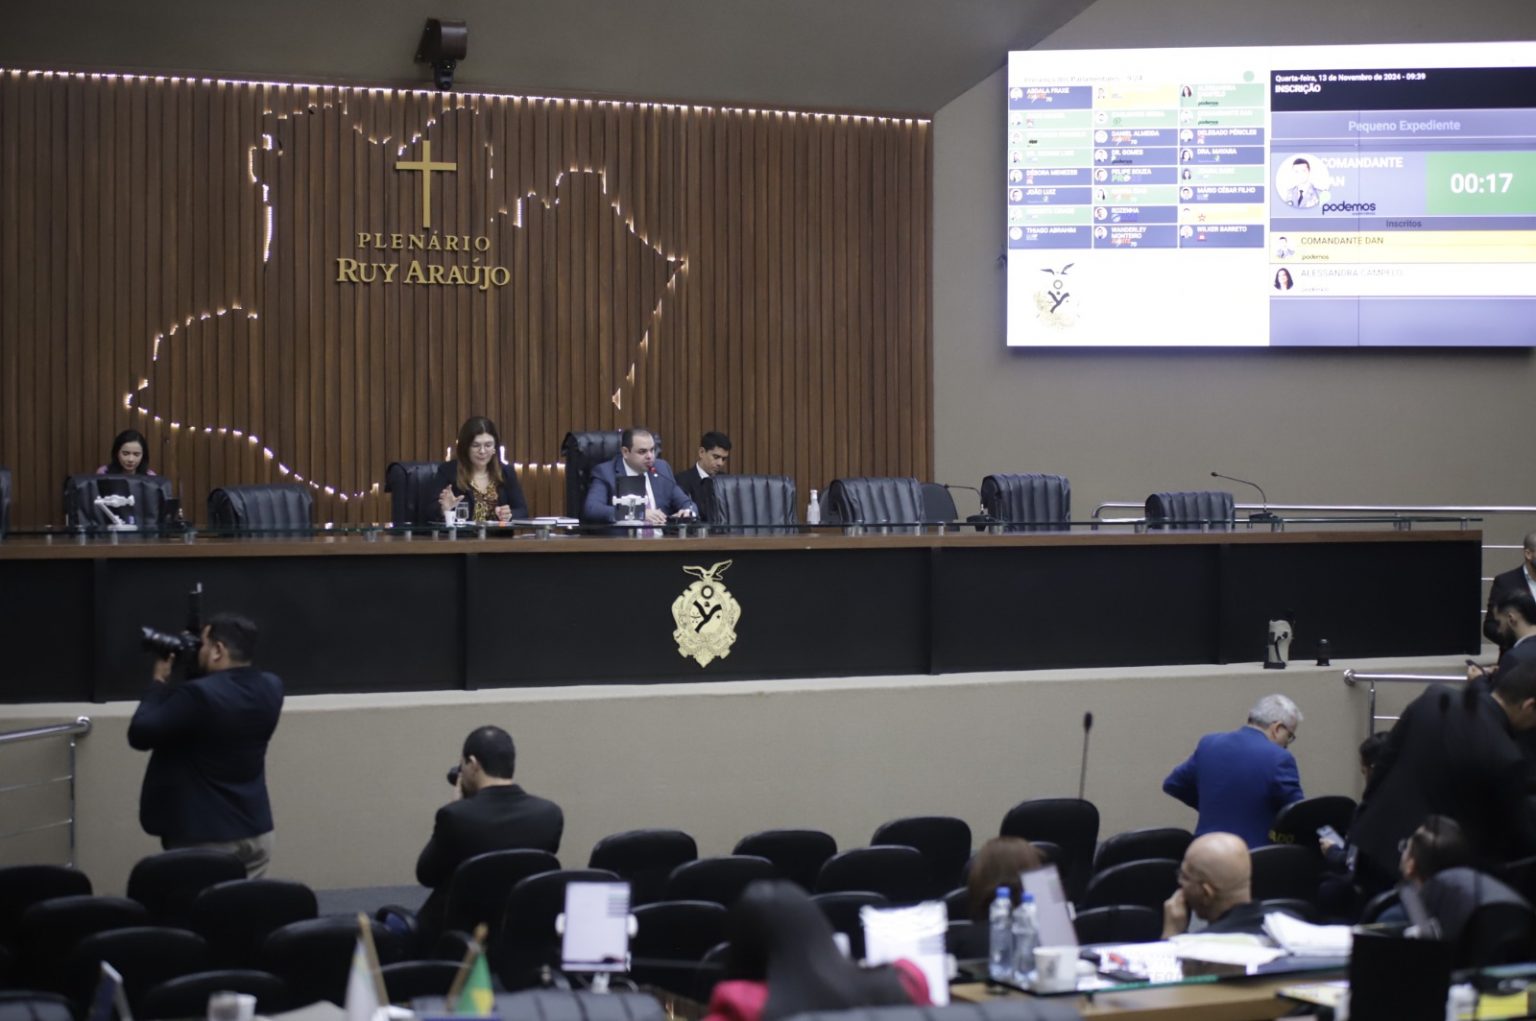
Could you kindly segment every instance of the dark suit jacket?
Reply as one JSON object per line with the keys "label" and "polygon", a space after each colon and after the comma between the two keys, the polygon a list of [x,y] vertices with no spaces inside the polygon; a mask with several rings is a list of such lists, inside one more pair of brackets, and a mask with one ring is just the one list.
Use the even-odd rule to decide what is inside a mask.
{"label": "dark suit jacket", "polygon": [[228,842],[263,834],[274,829],[264,769],[267,746],[279,718],[284,696],[279,677],[252,667],[237,667],[179,684],[154,684],[138,705],[127,732],[131,747],[152,752],[143,780],[140,809],[141,825],[147,833],[181,842]]}
{"label": "dark suit jacket", "polygon": [[[510,465],[502,462],[501,469],[503,480],[498,489],[496,506],[504,505],[509,506],[514,519],[525,519],[530,516],[526,500],[515,473]],[[455,494],[462,498],[469,495],[457,485],[457,461],[446,461],[439,466],[433,494],[434,501],[444,488],[453,487]]]}
{"label": "dark suit jacket", "polygon": [[701,519],[707,522],[713,520],[714,503],[712,477],[701,477],[696,465],[689,465],[676,480],[678,486],[696,506]]}
{"label": "dark suit jacket", "polygon": [[419,856],[416,868],[417,881],[434,889],[418,916],[423,931],[435,932],[441,920],[450,879],[460,864],[476,855],[498,850],[531,849],[558,853],[563,831],[563,812],[554,802],[528,794],[517,784],[486,787],[472,797],[450,802],[436,812],[433,834]]}
{"label": "dark suit jacket", "polygon": [[1207,735],[1201,738],[1193,755],[1170,773],[1162,786],[1165,792],[1199,811],[1196,835],[1212,832],[1230,832],[1243,838],[1251,848],[1269,844],[1269,830],[1279,809],[1303,797],[1295,760],[1291,753],[1268,739],[1262,731],[1246,725],[1236,731]]}
{"label": "dark suit jacket", "polygon": [[1527,765],[1505,713],[1480,684],[1461,690],[1436,684],[1407,706],[1391,732],[1368,782],[1349,838],[1361,850],[1356,872],[1368,894],[1397,877],[1400,840],[1409,836],[1431,813],[1447,816],[1459,822],[1476,852],[1500,862],[1536,853],[1536,821],[1526,797]]}
{"label": "dark suit jacket", "polygon": [[[621,455],[610,461],[594,466],[584,503],[582,521],[592,523],[612,523],[615,519],[615,511],[611,501],[616,492],[618,475],[623,474]],[[650,477],[652,491],[658,509],[670,516],[682,510],[690,509],[697,513],[697,506],[678,485],[667,462],[657,459]]]}
{"label": "dark suit jacket", "polygon": [[1513,592],[1529,591],[1523,565],[1496,575],[1491,583],[1487,608],[1484,620],[1483,633],[1487,640],[1498,645],[1501,656],[1509,650],[1510,646],[1504,642],[1494,628],[1493,608],[1497,602],[1507,594]]}

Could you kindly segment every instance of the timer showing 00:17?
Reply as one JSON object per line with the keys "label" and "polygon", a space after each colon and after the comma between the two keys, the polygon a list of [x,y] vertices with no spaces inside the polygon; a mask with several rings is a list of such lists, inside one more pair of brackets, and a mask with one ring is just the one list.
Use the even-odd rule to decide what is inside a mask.
{"label": "timer showing 00:17", "polygon": [[1513,183],[1515,174],[1509,172],[1479,174],[1475,173],[1454,173],[1450,175],[1449,182],[1450,191],[1455,194],[1500,194],[1509,192]]}
{"label": "timer showing 00:17", "polygon": [[[1536,152],[1527,150],[1430,152],[1424,154],[1424,211],[1427,215],[1525,217],[1536,216]],[[1521,229],[1530,229],[1522,222]]]}

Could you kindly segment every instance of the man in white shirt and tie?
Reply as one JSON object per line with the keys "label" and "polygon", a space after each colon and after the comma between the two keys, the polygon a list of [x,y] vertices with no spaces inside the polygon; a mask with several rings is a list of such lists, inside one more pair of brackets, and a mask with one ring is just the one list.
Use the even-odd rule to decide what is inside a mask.
{"label": "man in white shirt and tie", "polygon": [[679,487],[668,464],[656,456],[656,444],[652,432],[641,428],[628,428],[621,433],[621,453],[612,461],[597,465],[593,469],[583,508],[583,521],[587,523],[613,523],[616,517],[613,501],[619,490],[619,477],[641,477],[644,481],[646,500],[645,523],[649,525],[665,525],[669,519],[691,519],[697,516],[697,507]]}

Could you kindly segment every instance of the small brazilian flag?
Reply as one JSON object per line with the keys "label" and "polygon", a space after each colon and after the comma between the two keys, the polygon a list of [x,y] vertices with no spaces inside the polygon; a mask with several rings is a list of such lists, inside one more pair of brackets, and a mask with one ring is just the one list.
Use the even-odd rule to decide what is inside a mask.
{"label": "small brazilian flag", "polygon": [[458,998],[453,1007],[453,1012],[457,1014],[485,1017],[494,1014],[494,994],[485,954],[482,952],[477,954]]}

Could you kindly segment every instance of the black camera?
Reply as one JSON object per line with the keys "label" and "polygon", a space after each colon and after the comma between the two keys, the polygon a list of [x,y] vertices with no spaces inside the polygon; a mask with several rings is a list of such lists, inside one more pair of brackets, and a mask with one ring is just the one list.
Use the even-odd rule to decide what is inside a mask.
{"label": "black camera", "polygon": [[455,764],[447,773],[447,782],[453,786],[457,786],[461,770],[461,765]]}
{"label": "black camera", "polygon": [[176,666],[183,668],[188,676],[198,676],[198,653],[202,644],[201,601],[203,587],[199,581],[188,593],[189,612],[185,631],[178,633],[166,632],[147,626],[141,627],[141,647],[161,657],[173,657]]}

